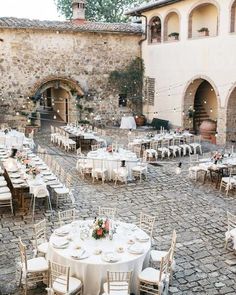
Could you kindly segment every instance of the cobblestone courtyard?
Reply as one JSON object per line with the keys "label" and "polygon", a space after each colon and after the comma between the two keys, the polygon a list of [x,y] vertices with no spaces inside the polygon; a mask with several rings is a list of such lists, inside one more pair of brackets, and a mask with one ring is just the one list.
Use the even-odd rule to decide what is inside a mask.
{"label": "cobblestone courtyard", "polygon": [[[76,160],[74,155],[65,156],[63,151],[47,143],[49,135],[45,133],[37,138],[41,145],[47,146],[48,151],[54,154],[69,174],[73,174],[76,200],[74,206],[69,202],[60,205],[59,209],[55,211],[51,221],[48,218],[48,226],[51,233],[57,226],[57,211],[66,209],[75,206],[78,210],[81,218],[94,218],[99,205],[116,207],[118,211],[118,218],[125,221],[137,222],[141,211],[157,216],[154,231],[154,247],[165,251],[170,245],[172,231],[175,227],[177,233],[176,268],[172,285],[170,289],[170,294],[210,294],[236,294],[236,266],[234,266],[235,255],[228,250],[224,250],[224,239],[227,228],[226,221],[226,210],[236,214],[235,199],[233,195],[227,197],[219,192],[209,180],[203,185],[199,182],[195,183],[187,178],[188,158],[183,159],[183,172],[179,175],[175,174],[176,161],[171,160],[164,163],[160,162],[161,166],[149,166],[148,180],[141,183],[137,181],[126,185],[120,184],[115,187],[113,182],[102,185],[100,181],[92,185],[91,179],[80,180],[75,169]],[[31,214],[23,215],[18,210],[13,217],[8,209],[1,209],[0,240],[0,289],[2,294],[21,294],[21,290],[17,287],[16,276],[16,261],[19,260],[18,236],[22,237],[23,241],[29,245],[29,254],[32,247],[33,231]],[[45,211],[44,207],[37,207],[36,221],[49,216]],[[46,294],[44,287],[40,286],[36,289],[29,290],[29,294]]]}

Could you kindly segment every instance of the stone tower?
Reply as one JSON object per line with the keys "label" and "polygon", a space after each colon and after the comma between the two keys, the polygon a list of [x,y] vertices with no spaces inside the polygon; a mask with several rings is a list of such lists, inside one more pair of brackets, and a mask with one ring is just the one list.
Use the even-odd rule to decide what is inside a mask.
{"label": "stone tower", "polygon": [[72,0],[72,3],[73,21],[83,21],[81,22],[85,21],[85,10],[86,0]]}

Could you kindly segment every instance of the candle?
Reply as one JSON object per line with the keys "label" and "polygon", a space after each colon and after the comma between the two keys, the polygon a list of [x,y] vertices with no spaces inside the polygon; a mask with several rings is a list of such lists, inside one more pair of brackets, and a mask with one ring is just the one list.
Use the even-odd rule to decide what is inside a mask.
{"label": "candle", "polygon": [[231,154],[235,153],[234,152],[234,146],[232,144]]}

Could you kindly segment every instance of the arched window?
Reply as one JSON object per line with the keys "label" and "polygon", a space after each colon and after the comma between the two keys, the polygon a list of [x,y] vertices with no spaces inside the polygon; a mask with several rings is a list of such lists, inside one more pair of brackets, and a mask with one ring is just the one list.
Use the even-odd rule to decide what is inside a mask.
{"label": "arched window", "polygon": [[191,12],[189,16],[189,20],[188,37],[191,38],[195,38],[209,36],[217,36],[218,34],[218,11],[217,7],[213,4],[209,3],[203,3],[194,8]]}
{"label": "arched window", "polygon": [[234,1],[231,8],[231,19],[230,28],[230,32],[236,32],[236,1]]}
{"label": "arched window", "polygon": [[161,41],[161,31],[162,33],[161,26],[161,21],[159,17],[157,16],[156,16],[152,18],[149,24],[149,43],[160,43]]}
{"label": "arched window", "polygon": [[164,23],[164,41],[179,40],[180,29],[180,25],[179,16],[176,12],[170,12],[166,17]]}

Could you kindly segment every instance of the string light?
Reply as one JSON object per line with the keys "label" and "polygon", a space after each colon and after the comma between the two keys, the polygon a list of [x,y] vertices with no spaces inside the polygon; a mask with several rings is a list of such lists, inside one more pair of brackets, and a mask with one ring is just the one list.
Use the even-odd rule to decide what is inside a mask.
{"label": "string light", "polygon": [[54,120],[57,118],[55,114],[53,117]]}

